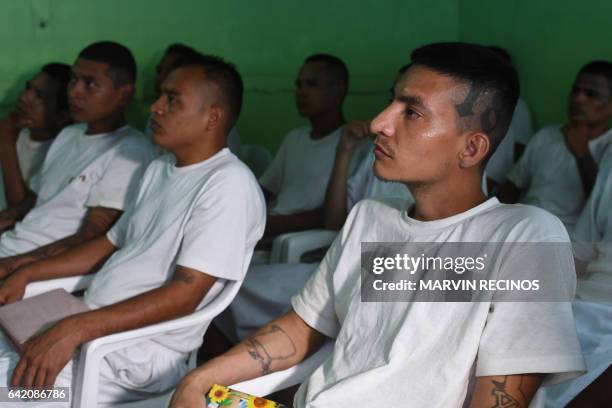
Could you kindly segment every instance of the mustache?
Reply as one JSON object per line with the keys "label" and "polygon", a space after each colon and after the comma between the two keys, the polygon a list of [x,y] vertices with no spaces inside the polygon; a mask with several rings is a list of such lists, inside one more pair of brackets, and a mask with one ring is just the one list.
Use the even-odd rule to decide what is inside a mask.
{"label": "mustache", "polygon": [[381,137],[377,137],[374,141],[374,143],[378,146],[388,155],[392,157],[394,156],[394,151],[392,147],[390,146],[386,140],[379,138]]}

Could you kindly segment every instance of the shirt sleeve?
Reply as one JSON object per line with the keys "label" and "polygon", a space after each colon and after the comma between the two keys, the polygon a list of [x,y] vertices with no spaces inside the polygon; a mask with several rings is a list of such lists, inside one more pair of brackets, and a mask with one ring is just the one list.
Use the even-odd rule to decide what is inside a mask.
{"label": "shirt sleeve", "polygon": [[281,189],[286,165],[285,165],[287,153],[287,148],[289,135],[282,144],[270,165],[259,179],[261,186],[272,193],[278,195]]}
{"label": "shirt sleeve", "polygon": [[258,229],[259,238],[263,232],[263,226],[265,217],[262,203],[261,210],[261,219],[255,219],[251,208],[253,199],[258,189],[254,180],[249,181],[245,171],[227,171],[223,176],[218,174],[213,183],[208,183],[203,187],[208,193],[200,195],[188,220],[184,232],[183,239],[176,263],[182,266],[194,269],[215,277],[231,280],[243,280],[246,269],[245,261],[250,258],[247,241],[251,230]]}
{"label": "shirt sleeve", "polygon": [[107,166],[103,175],[93,188],[89,195],[86,205],[88,207],[102,207],[123,210],[126,208],[126,204],[134,198],[146,167],[151,159],[150,153],[144,148],[134,146],[130,146],[117,153]]}
{"label": "shirt sleeve", "polygon": [[343,232],[341,231],[332,244],[325,256],[300,293],[292,298],[291,302],[294,310],[301,318],[308,325],[317,331],[331,338],[336,338],[340,330],[341,326],[335,310],[335,298],[333,277],[338,264],[339,259],[343,249],[342,238]]}
{"label": "shirt sleeve", "polygon": [[[576,285],[576,279],[570,243],[566,243],[535,243],[525,244],[520,251],[513,252],[501,266],[499,279],[516,279],[525,277],[540,278],[541,286],[548,296],[555,294],[556,299],[546,299],[551,301],[534,301],[540,298],[540,293],[522,299],[514,298],[517,294],[494,295],[479,345],[476,367],[476,376],[511,375],[515,374],[540,373],[548,374],[543,381],[545,385],[557,383],[579,376],[586,370],[575,326],[571,304]],[[543,279],[546,274],[552,279]]]}

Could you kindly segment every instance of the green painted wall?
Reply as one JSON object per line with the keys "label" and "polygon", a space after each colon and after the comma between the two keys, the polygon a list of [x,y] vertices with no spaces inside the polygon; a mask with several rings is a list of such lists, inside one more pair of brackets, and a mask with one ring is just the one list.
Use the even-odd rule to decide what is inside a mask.
{"label": "green painted wall", "polygon": [[346,106],[347,118],[367,118],[377,113],[388,98],[388,90],[397,68],[408,61],[410,50],[423,43],[457,39],[459,5],[456,0],[394,0],[383,3],[375,0],[329,2],[324,0],[299,1],[295,0],[226,1],[196,0],[1,0],[0,5],[0,46],[3,56],[0,62],[0,111],[5,112],[11,107],[24,80],[43,64],[53,60],[72,63],[80,49],[91,42],[104,39],[119,41],[131,48],[139,64],[139,94],[130,114],[131,121],[141,126],[152,97],[152,78],[155,64],[164,48],[171,42],[184,42],[202,51],[220,55],[236,63],[244,78],[246,88],[244,110],[238,125],[244,143],[257,142],[275,150],[288,130],[304,122],[296,114],[293,101],[293,80],[303,60],[307,55],[318,52],[334,53],[344,59],[350,70],[351,84]]}
{"label": "green painted wall", "polygon": [[464,41],[470,41],[485,44],[498,44],[504,46],[512,55],[520,75],[523,97],[531,107],[537,128],[548,124],[561,123],[566,119],[567,96],[578,69],[586,62],[596,59],[612,60],[611,24],[612,8],[612,0],[555,1],[547,0],[459,0],[459,38]]}

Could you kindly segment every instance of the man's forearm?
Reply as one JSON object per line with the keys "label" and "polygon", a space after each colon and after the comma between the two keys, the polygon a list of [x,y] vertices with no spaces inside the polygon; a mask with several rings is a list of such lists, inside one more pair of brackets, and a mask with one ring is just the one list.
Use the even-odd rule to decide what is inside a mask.
{"label": "man's forearm", "polygon": [[[0,212],[0,224],[8,226],[9,225],[14,225],[18,221],[24,218],[27,213],[33,208],[36,202],[37,197],[32,191],[28,191],[24,199],[19,203]],[[5,228],[1,228],[4,230]]]}
{"label": "man's forearm", "polygon": [[190,373],[188,381],[192,382],[200,388],[203,395],[213,383],[229,385],[246,380],[259,377],[273,372],[283,370],[298,364],[315,351],[319,349],[325,340],[325,336],[308,326],[293,310],[285,315],[269,323],[254,334],[221,356],[217,357]]}
{"label": "man's forearm", "polygon": [[581,157],[580,158],[576,157],[576,161],[582,183],[585,194],[588,198],[595,184],[598,172],[598,168],[597,164],[594,159],[589,153]]}
{"label": "man's forearm", "polygon": [[275,236],[283,233],[323,227],[323,209],[319,208],[319,209],[312,210],[296,214],[286,215],[272,215],[268,216],[266,224],[265,236]]}
{"label": "man's forearm", "polygon": [[335,157],[334,165],[330,179],[326,192],[324,211],[324,227],[330,229],[340,229],[344,223],[347,213],[346,201],[347,199],[347,182],[352,151],[348,151],[338,150]]}
{"label": "man's forearm", "polygon": [[83,275],[97,270],[117,249],[104,235],[93,239],[55,256],[36,262],[28,264],[16,272],[22,274],[29,283],[39,281],[64,277]]}
{"label": "man's forearm", "polygon": [[4,187],[7,205],[9,208],[17,205],[23,201],[28,194],[28,188],[24,180],[19,164],[17,152],[15,143],[5,144],[2,154],[2,166]]}

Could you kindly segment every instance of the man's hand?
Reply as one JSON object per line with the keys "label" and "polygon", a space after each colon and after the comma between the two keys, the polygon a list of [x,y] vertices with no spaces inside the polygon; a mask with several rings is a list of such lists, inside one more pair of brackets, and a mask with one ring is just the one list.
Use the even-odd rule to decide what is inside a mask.
{"label": "man's hand", "polygon": [[4,305],[16,302],[23,298],[28,281],[26,275],[20,271],[17,271],[8,277],[0,287],[0,305]]}
{"label": "man's hand", "polygon": [[71,359],[80,343],[77,328],[71,327],[70,320],[64,320],[49,329],[39,336],[29,341],[25,344],[25,348],[20,360],[14,370],[11,382],[11,387],[40,387],[49,388],[54,386],[57,376]]}
{"label": "man's hand", "polygon": [[174,393],[170,402],[170,408],[205,408],[204,397],[212,385],[213,384],[200,377],[201,377],[198,371],[192,371],[181,380]]}
{"label": "man's hand", "polygon": [[338,150],[345,152],[352,152],[355,147],[372,135],[370,131],[370,123],[365,121],[351,121],[343,126],[341,133],[340,141],[338,145]]}
{"label": "man's hand", "polygon": [[0,144],[5,145],[8,143],[16,143],[20,131],[27,123],[22,116],[16,113],[12,113],[7,116],[0,118]]}

